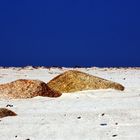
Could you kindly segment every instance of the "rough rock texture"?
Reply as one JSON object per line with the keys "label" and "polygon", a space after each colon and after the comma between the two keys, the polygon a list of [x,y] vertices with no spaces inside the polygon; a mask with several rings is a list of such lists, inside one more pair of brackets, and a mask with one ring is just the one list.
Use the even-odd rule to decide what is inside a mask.
{"label": "rough rock texture", "polygon": [[15,116],[18,115],[14,112],[8,109],[4,108],[0,108],[0,118],[6,117],[9,116]]}
{"label": "rough rock texture", "polygon": [[65,92],[65,93],[78,91],[87,90],[104,89],[112,88],[118,90],[124,90],[124,88],[121,84],[117,83],[107,80],[91,75],[78,71],[74,70],[69,70],[59,75],[53,79],[47,84],[50,88],[60,92]]}
{"label": "rough rock texture", "polygon": [[5,84],[1,84],[0,87],[0,98],[5,99],[14,99],[31,98],[37,96],[44,96],[53,97],[57,97],[61,95],[62,94],[57,91],[53,91],[55,90],[49,88],[46,83],[43,82],[38,80],[31,80],[19,79],[21,80],[17,80],[10,83]]}

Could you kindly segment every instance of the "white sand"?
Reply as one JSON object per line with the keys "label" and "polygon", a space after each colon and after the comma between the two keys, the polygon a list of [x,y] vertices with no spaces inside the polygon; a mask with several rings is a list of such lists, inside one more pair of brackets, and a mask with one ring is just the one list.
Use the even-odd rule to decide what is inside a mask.
{"label": "white sand", "polygon": [[[15,117],[8,117],[0,119],[0,140],[24,140],[28,139],[33,140],[115,140],[140,140],[140,69],[109,69],[89,68],[87,69],[81,68],[76,70],[79,70],[98,76],[121,83],[126,87],[125,91],[116,91],[111,89],[107,90],[90,91],[86,91],[70,94],[64,94],[58,98],[38,97],[30,99],[22,100],[0,100],[0,107],[4,107],[8,104],[13,105],[13,107],[6,107],[8,108],[16,112],[19,115]],[[43,68],[33,69],[30,67],[24,69],[16,68],[12,68],[6,69],[0,68],[0,83],[10,82],[14,80],[23,78],[30,79],[38,79],[47,82],[55,76],[69,69],[64,68],[63,69],[55,68],[47,69]]]}

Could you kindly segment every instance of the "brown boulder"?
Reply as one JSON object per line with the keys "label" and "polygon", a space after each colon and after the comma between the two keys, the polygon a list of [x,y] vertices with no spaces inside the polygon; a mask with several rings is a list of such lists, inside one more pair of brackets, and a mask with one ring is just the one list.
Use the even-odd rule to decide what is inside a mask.
{"label": "brown boulder", "polygon": [[124,88],[121,84],[114,82],[101,78],[95,76],[82,72],[74,70],[69,70],[59,75],[53,79],[47,84],[50,88],[60,92],[65,92],[65,93],[78,91],[87,90],[105,89],[114,88],[112,89],[120,90],[124,90]]}
{"label": "brown boulder", "polygon": [[18,115],[14,112],[8,109],[4,108],[0,108],[0,118],[6,117],[9,116],[15,116]]}
{"label": "brown boulder", "polygon": [[32,98],[36,96],[44,96],[53,97],[57,97],[61,95],[61,93],[57,91],[53,91],[55,90],[49,88],[46,83],[43,82],[38,80],[31,80],[19,79],[21,80],[17,80],[10,83],[5,84],[1,84],[0,87],[0,98],[5,99],[17,99],[28,98]]}

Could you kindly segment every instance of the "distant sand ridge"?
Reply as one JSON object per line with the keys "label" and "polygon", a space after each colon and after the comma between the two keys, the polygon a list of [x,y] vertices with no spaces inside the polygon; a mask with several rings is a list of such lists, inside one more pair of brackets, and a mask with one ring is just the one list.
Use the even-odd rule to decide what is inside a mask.
{"label": "distant sand ridge", "polygon": [[0,98],[9,99],[16,99],[20,98],[18,99],[27,98],[32,98],[36,96],[44,96],[53,97],[57,97],[61,95],[62,94],[57,91],[53,91],[55,90],[49,88],[46,83],[43,82],[38,80],[30,80],[21,79],[14,81],[10,83],[5,84],[1,84],[0,87]]}
{"label": "distant sand ridge", "polygon": [[80,91],[85,90],[90,90],[103,89],[107,89],[112,88],[118,90],[124,90],[124,88],[121,84],[104,79],[98,77],[82,72],[74,70],[69,70],[59,75],[53,79],[47,84],[50,88],[60,92],[66,92],[64,93]]}
{"label": "distant sand ridge", "polygon": [[0,118],[6,117],[9,116],[15,116],[18,115],[14,112],[8,109],[4,108],[0,108]]}

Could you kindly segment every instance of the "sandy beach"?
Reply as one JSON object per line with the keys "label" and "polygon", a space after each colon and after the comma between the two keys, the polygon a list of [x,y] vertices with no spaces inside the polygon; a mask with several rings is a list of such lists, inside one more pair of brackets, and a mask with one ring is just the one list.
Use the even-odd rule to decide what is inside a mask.
{"label": "sandy beach", "polygon": [[19,79],[28,79],[41,80],[47,83],[53,78],[58,75],[66,71],[71,69],[78,70],[84,72],[107,79],[121,84],[125,87],[125,91],[119,91],[111,89],[99,90],[91,90],[72,93],[63,93],[59,98],[39,97],[40,96],[30,99],[0,100],[0,107],[4,108],[8,108],[17,113],[17,116],[6,117],[0,119],[0,140],[67,140],[124,140],[140,140],[140,68],[99,68],[95,67],[89,68],[47,68],[43,67],[33,68],[34,67],[16,68],[13,67],[9,68],[4,68],[0,67],[0,82],[1,84],[13,81]]}

